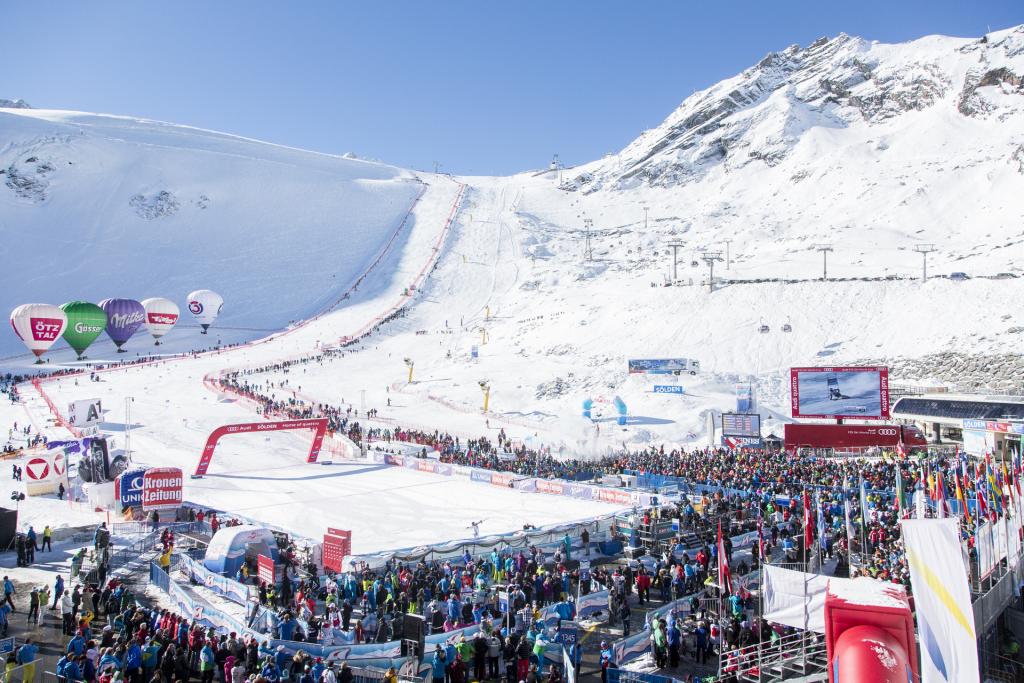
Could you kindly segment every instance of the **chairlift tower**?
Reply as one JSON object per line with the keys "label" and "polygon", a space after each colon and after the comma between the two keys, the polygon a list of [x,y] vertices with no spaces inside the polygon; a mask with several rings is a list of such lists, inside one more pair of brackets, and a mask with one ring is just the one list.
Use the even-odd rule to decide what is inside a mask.
{"label": "chairlift tower", "polygon": [[726,244],[725,254],[726,270],[731,270],[730,245],[733,240],[732,238],[729,238],[722,241]]}
{"label": "chairlift tower", "polygon": [[708,279],[709,292],[714,292],[714,265],[716,261],[720,263],[723,259],[721,252],[711,251],[706,251],[701,255],[701,259],[709,266],[709,281]]}
{"label": "chairlift tower", "polygon": [[823,280],[827,280],[827,253],[834,251],[834,250],[831,244],[817,244],[812,247],[823,255]]}
{"label": "chairlift tower", "polygon": [[926,282],[928,277],[927,272],[927,264],[928,254],[937,250],[936,245],[928,243],[926,244],[919,244],[915,245],[914,250],[922,255],[923,259],[922,282]]}
{"label": "chairlift tower", "polygon": [[672,282],[675,283],[678,279],[677,268],[678,258],[678,249],[683,247],[684,245],[681,241],[675,240],[666,245],[672,249],[673,264],[672,271]]}

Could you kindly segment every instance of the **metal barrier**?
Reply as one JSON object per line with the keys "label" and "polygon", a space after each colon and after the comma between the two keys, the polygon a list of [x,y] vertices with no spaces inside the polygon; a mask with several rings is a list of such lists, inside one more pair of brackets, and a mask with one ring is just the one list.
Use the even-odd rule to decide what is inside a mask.
{"label": "metal barrier", "polygon": [[606,677],[607,683],[681,683],[678,679],[671,677],[655,674],[631,671],[615,668],[606,669]]}
{"label": "metal barrier", "polygon": [[742,648],[721,653],[720,664],[724,679],[755,683],[781,680],[788,677],[805,676],[826,671],[828,664],[825,639],[822,635],[805,631],[800,631],[774,641],[762,642]]}

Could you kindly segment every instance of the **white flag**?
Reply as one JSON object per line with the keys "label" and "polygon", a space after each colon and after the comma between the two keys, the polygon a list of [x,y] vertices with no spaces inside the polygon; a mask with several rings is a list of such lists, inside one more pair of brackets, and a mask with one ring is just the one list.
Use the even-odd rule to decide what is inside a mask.
{"label": "white flag", "polygon": [[922,683],[975,683],[979,680],[976,632],[965,567],[955,549],[959,547],[958,518],[902,520],[903,539],[910,572],[919,634]]}

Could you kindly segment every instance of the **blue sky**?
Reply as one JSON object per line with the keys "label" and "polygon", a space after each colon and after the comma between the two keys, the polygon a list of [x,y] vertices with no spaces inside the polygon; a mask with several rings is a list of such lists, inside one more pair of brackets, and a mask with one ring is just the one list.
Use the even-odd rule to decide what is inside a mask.
{"label": "blue sky", "polygon": [[546,165],[556,151],[566,163],[586,162],[624,146],[642,130],[656,125],[688,95],[752,65],[768,52],[842,32],[890,43],[934,33],[970,36],[1024,22],[1022,0],[957,2],[900,0],[708,2],[564,1],[543,0],[418,2],[369,0],[363,2],[234,0],[133,2],[4,2],[0,10],[5,59],[0,81],[0,97],[25,99],[35,106],[133,115],[198,126],[325,152],[350,152],[424,170],[439,162],[443,170],[469,174],[504,174]]}

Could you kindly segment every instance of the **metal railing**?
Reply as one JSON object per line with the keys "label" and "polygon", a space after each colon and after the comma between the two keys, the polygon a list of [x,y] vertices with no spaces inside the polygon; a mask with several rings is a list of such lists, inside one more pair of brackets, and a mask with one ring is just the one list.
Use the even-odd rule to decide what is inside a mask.
{"label": "metal railing", "polygon": [[812,632],[800,631],[773,641],[764,641],[730,651],[723,651],[721,655],[721,667],[724,679],[737,680],[752,683],[781,680],[788,677],[803,676],[826,671],[828,662],[825,639],[820,635]]}

